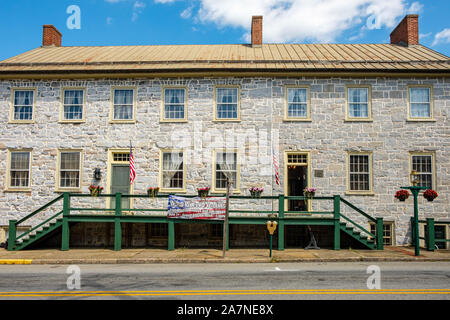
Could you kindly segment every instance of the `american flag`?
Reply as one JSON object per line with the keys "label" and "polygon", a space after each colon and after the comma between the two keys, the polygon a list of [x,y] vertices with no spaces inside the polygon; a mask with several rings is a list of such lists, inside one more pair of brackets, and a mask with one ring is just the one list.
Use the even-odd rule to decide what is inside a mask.
{"label": "american flag", "polygon": [[280,185],[279,176],[279,167],[275,153],[273,149],[272,148],[273,154],[273,161],[275,173],[276,184],[279,186]]}
{"label": "american flag", "polygon": [[132,151],[132,147],[130,144],[130,185],[133,184],[134,181],[136,176],[135,168],[135,164],[133,155]]}

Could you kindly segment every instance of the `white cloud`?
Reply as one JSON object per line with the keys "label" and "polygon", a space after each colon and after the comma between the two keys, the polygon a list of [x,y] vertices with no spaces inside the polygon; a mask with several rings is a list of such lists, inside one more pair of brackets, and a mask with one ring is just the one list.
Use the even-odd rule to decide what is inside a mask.
{"label": "white cloud", "polygon": [[138,16],[142,13],[143,9],[147,6],[146,5],[145,3],[140,1],[136,1],[133,6],[133,10],[132,19],[133,22],[137,20]]}
{"label": "white cloud", "polygon": [[432,46],[434,46],[440,43],[450,43],[450,28],[445,28],[445,29],[435,35],[434,42],[433,40]]}
{"label": "white cloud", "polygon": [[193,6],[191,6],[187,8],[181,12],[180,16],[185,19],[187,19],[191,17],[192,16]]}
{"label": "white cloud", "polygon": [[[246,42],[250,39],[251,15],[263,15],[263,37],[265,43],[282,42],[294,42],[307,41],[332,42],[345,31],[359,25],[370,29],[386,27],[393,28],[405,14],[420,11],[423,6],[417,1],[411,4],[404,0],[319,0],[313,1],[307,0],[197,0],[200,4],[197,13],[189,12],[191,17],[195,15],[194,19],[206,23],[210,22],[214,23],[219,27],[238,27],[247,30],[243,36]],[[166,3],[176,0],[155,0],[155,2]]]}

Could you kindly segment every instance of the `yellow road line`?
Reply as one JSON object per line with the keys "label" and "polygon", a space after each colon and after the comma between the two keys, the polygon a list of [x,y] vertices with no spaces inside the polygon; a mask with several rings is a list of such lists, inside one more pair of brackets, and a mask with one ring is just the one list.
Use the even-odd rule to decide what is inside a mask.
{"label": "yellow road line", "polygon": [[0,259],[0,264],[31,264],[32,260],[30,259]]}
{"label": "yellow road line", "polygon": [[176,295],[180,296],[229,295],[347,295],[351,294],[356,295],[373,295],[377,294],[392,295],[424,295],[428,294],[439,295],[445,295],[450,294],[450,289],[399,289],[373,290],[345,289],[339,290],[329,289],[315,290],[311,289],[299,290],[281,290],[228,290],[182,291],[94,291],[90,292],[86,291],[56,292],[4,292],[0,293],[0,297],[55,297],[62,296],[69,297],[92,296],[172,296]]}

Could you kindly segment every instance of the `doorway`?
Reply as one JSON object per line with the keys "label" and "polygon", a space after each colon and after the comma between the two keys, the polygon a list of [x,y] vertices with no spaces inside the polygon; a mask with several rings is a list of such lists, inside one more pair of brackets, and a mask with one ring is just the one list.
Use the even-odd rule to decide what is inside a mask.
{"label": "doorway", "polygon": [[[286,161],[285,168],[285,194],[289,196],[304,196],[303,190],[310,185],[309,168],[309,154],[306,152],[288,152],[285,157]],[[288,211],[310,211],[310,203],[305,200],[293,200],[289,199],[285,205]]]}
{"label": "doorway", "polygon": [[[110,194],[122,193],[123,194],[132,194],[133,190],[132,186],[130,184],[130,154],[129,149],[126,151],[122,149],[110,149],[108,157],[108,190]],[[121,204],[123,209],[128,209],[132,208],[132,201],[128,198],[122,198]],[[111,197],[107,203],[108,207],[111,209],[115,209],[115,197]]]}

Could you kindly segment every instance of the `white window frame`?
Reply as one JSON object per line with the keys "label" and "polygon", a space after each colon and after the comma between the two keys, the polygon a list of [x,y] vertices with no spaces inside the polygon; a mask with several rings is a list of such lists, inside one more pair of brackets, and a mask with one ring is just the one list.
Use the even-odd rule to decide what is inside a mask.
{"label": "white window frame", "polygon": [[[83,150],[79,149],[60,149],[59,148],[58,153],[56,176],[56,191],[61,192],[71,192],[69,191],[77,192],[81,192],[83,181],[82,177],[83,173]],[[79,162],[79,170],[78,168],[79,176],[79,185],[76,187],[62,187],[61,184],[61,175],[62,153],[79,153],[80,157]],[[71,169],[71,171],[76,171],[72,169]],[[69,170],[65,170],[63,171],[67,171]]]}
{"label": "white window frame", "polygon": [[[75,87],[65,87],[61,89],[61,97],[60,118],[59,122],[64,123],[80,123],[85,122],[86,104],[87,106],[86,99],[86,90],[85,88]],[[82,111],[82,115],[81,119],[66,119],[65,116],[65,95],[66,91],[82,91],[83,102],[81,105]]]}
{"label": "white window frame", "polygon": [[[111,90],[111,97],[110,118],[110,123],[135,123],[136,121],[136,116],[137,94],[137,88],[135,87],[112,87]],[[133,115],[131,119],[116,119],[114,118],[115,114],[115,92],[118,90],[126,90],[133,91],[133,101],[132,105],[130,105],[132,108]]]}
{"label": "white window frame", "polygon": [[[436,172],[435,153],[433,152],[410,152],[409,159],[409,172],[411,173],[413,169],[413,157],[416,156],[427,156],[431,157],[431,170],[432,170],[431,174],[429,173],[422,173],[423,174],[427,174],[431,175],[432,183],[432,189],[436,191]],[[409,174],[409,180],[411,186],[412,184],[411,177]],[[421,172],[417,173],[421,174]]]}
{"label": "white window frame", "polygon": [[[159,187],[161,192],[172,192],[185,193],[186,191],[186,155],[184,151],[185,150],[175,149],[161,149],[160,152],[160,158],[159,179]],[[164,154],[168,154],[166,153],[182,153],[183,157],[183,165],[182,169],[183,175],[182,188],[176,188],[164,187],[164,183],[163,179],[164,173]]]}
{"label": "white window frame", "polygon": [[[434,100],[433,95],[434,97],[433,86],[431,85],[408,85],[407,90],[407,104],[408,108],[407,113],[407,117],[408,121],[435,121],[433,113],[434,105]],[[412,111],[411,105],[415,102],[411,102],[411,89],[428,89],[429,91],[429,100],[430,116],[428,117],[413,117],[411,114],[411,109]]]}
{"label": "white window frame", "polygon": [[[36,102],[36,92],[37,92],[36,88],[12,88],[11,93],[11,99],[10,116],[9,123],[14,123],[18,124],[25,123],[23,124],[29,123],[33,123],[35,122]],[[31,107],[32,109],[31,115],[31,119],[22,120],[14,118],[15,114],[15,93],[19,91],[29,91],[33,92],[33,99]]]}
{"label": "white window frame", "polygon": [[[371,86],[369,85],[346,85],[345,87],[346,103],[346,116],[345,120],[348,121],[373,121],[372,114],[372,99]],[[368,111],[367,109],[368,114],[367,117],[356,117],[350,116],[350,104],[352,104],[349,100],[349,90],[352,89],[367,89],[367,99],[368,97],[367,105]]]}
{"label": "white window frame", "polygon": [[[220,85],[216,85],[214,89],[214,121],[221,122],[228,122],[226,121],[235,122],[239,122],[241,117],[240,112],[240,97],[241,91],[239,86]],[[218,97],[217,93],[218,89],[236,89],[237,91],[237,96],[236,107],[237,117],[235,118],[218,118],[218,104],[217,99]]]}
{"label": "white window frame", "polygon": [[236,149],[216,149],[218,150],[213,150],[212,173],[213,171],[212,178],[211,192],[214,193],[224,193],[226,192],[226,188],[217,188],[216,185],[216,178],[217,172],[216,168],[217,160],[217,154],[222,154],[227,153],[236,154],[236,177],[235,186],[232,186],[232,193],[240,193],[240,159],[239,161],[240,154],[238,150]]}
{"label": "white window frame", "polygon": [[[346,186],[346,190],[347,188],[346,194],[353,195],[374,195],[373,186],[373,161],[372,152],[347,152],[346,171],[346,179],[347,181]],[[350,170],[350,166],[351,156],[368,156],[368,163],[369,173],[354,173],[357,174],[367,174],[369,180],[368,182],[369,186],[369,190],[351,190],[351,182],[350,178],[352,173]]]}
{"label": "white window frame", "polygon": [[[188,91],[187,87],[166,86],[162,88],[162,97],[161,112],[161,116],[160,121],[163,122],[187,122],[188,116],[187,114],[188,112],[187,104],[188,100],[187,95],[188,97]],[[166,118],[166,100],[165,102],[166,94],[166,90],[171,90],[169,89],[184,90],[184,102],[183,106],[184,114],[184,118]]]}
{"label": "white window frame", "polygon": [[[310,87],[308,86],[286,86],[285,89],[285,104],[284,117],[284,121],[311,121],[311,106]],[[289,116],[289,90],[294,90],[297,89],[302,89],[306,90],[306,116],[304,117],[293,117]]]}

